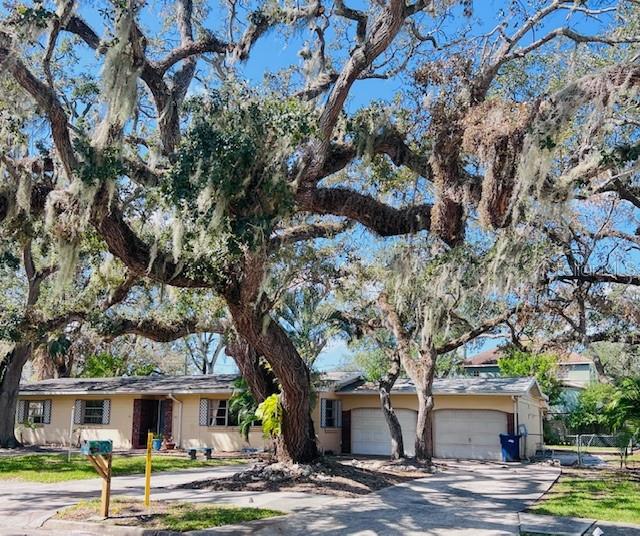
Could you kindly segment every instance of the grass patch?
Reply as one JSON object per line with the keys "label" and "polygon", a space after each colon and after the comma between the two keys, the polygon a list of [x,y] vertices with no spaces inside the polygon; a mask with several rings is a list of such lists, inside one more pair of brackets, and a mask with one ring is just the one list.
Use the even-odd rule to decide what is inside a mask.
{"label": "grass patch", "polygon": [[[158,530],[168,530],[184,532],[269,518],[285,514],[275,510],[248,507],[216,506],[183,502],[153,501],[148,510],[139,499],[122,497],[112,499],[110,517],[102,522],[120,526],[134,526]],[[96,518],[99,514],[100,500],[95,500],[81,502],[57,514],[55,518],[75,521]]]}
{"label": "grass patch", "polygon": [[[609,453],[616,454],[619,450],[615,447],[583,446],[580,448],[581,452],[594,453]],[[558,451],[564,451],[577,452],[577,447],[574,445],[545,445],[545,449],[550,449]]]}
{"label": "grass patch", "polygon": [[[67,461],[67,454],[32,454],[34,455],[0,456],[0,479],[17,479],[36,482],[48,483],[71,480],[98,478],[96,471],[84,455],[72,454],[71,461]],[[152,472],[160,472],[176,470],[243,464],[246,460],[238,458],[233,458],[193,461],[187,458],[165,455],[154,457],[152,463]],[[144,473],[145,467],[145,456],[125,456],[114,454],[112,465],[112,474],[116,476]]]}
{"label": "grass patch", "polygon": [[586,472],[572,471],[566,475],[562,475],[558,481],[542,499],[529,510],[534,513],[547,515],[592,518],[605,521],[616,521],[640,524],[640,481],[637,476],[632,473],[600,471],[596,472]]}

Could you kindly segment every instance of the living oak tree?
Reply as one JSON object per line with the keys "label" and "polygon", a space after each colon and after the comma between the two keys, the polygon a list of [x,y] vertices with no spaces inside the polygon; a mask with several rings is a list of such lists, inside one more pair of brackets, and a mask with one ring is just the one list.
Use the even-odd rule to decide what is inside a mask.
{"label": "living oak tree", "polygon": [[[432,384],[437,370],[438,356],[449,353],[482,336],[498,330],[520,309],[528,306],[528,285],[513,286],[508,280],[519,271],[518,267],[507,268],[500,265],[500,273],[489,275],[496,267],[497,249],[494,244],[485,251],[456,248],[447,253],[434,256],[430,250],[410,244],[396,246],[390,254],[386,269],[378,280],[377,301],[381,320],[393,334],[395,344],[402,366],[415,385],[418,401],[418,410],[415,445],[415,458],[429,464],[433,456],[432,418],[433,400]],[[534,249],[530,256],[536,256]]]}
{"label": "living oak tree", "polygon": [[[538,297],[538,308],[525,311],[514,325],[514,342],[522,350],[531,345],[535,350],[575,348],[591,354],[601,381],[609,381],[609,375],[598,353],[589,350],[600,343],[636,346],[640,340],[638,333],[638,273],[639,267],[635,258],[638,240],[633,230],[636,224],[635,208],[629,206],[614,193],[593,195],[588,201],[582,203],[582,211],[565,216],[562,220],[556,220],[553,226],[546,225],[542,230],[544,245],[550,260],[543,290]],[[629,373],[634,367],[628,367]]]}
{"label": "living oak tree", "polygon": [[381,409],[388,428],[391,440],[391,459],[405,459],[405,448],[401,425],[392,404],[391,392],[398,378],[403,374],[399,352],[391,334],[381,317],[375,301],[376,293],[375,264],[371,267],[351,257],[348,273],[344,274],[335,290],[336,311],[334,315],[343,334],[347,338],[354,353],[353,363],[368,381],[372,382],[377,386]]}
{"label": "living oak tree", "polygon": [[[8,448],[18,445],[14,435],[14,420],[18,389],[24,366],[31,358],[36,359],[41,374],[51,371],[54,376],[69,376],[73,365],[65,356],[71,343],[65,335],[86,325],[101,339],[108,340],[127,335],[138,335],[157,341],[170,341],[217,323],[215,318],[180,315],[180,309],[173,304],[171,309],[178,312],[163,316],[159,310],[137,316],[130,311],[136,311],[134,295],[140,292],[140,281],[119,263],[95,248],[91,241],[86,241],[78,248],[77,271],[70,282],[61,283],[59,279],[65,261],[51,252],[48,234],[42,232],[42,224],[32,220],[21,210],[15,216],[16,225],[13,229],[13,236],[3,237],[3,264],[0,276],[0,285],[3,289],[3,306],[0,320],[1,338],[12,345],[0,361],[0,444]],[[216,310],[210,309],[208,316]]]}
{"label": "living oak tree", "polygon": [[[12,111],[5,114],[4,166],[25,167],[25,157],[52,163],[56,183],[42,186],[37,172],[30,173],[34,209],[47,205],[50,223],[56,220],[59,242],[71,253],[79,235],[91,227],[134,275],[177,287],[211,289],[224,298],[242,346],[247,370],[263,355],[282,385],[283,440],[281,458],[306,461],[316,455],[310,412],[309,370],[294,345],[271,313],[270,297],[263,292],[263,282],[281,241],[300,241],[337,232],[334,216],[359,223],[376,235],[391,236],[428,232],[446,248],[457,248],[467,240],[466,223],[471,216],[490,231],[516,226],[532,207],[563,201],[576,183],[593,182],[638,158],[633,150],[609,159],[601,150],[606,141],[598,123],[583,120],[591,108],[606,116],[620,104],[627,103],[640,82],[640,70],[630,45],[638,40],[620,27],[637,6],[623,2],[605,6],[554,0],[512,4],[491,14],[497,25],[489,32],[474,20],[471,2],[391,0],[356,9],[339,0],[329,7],[317,0],[303,5],[251,2],[220,7],[177,0],[168,11],[170,24],[153,26],[148,7],[135,3],[87,6],[68,1],[58,6],[43,3],[9,8],[0,33],[0,67],[12,101],[30,97],[29,124],[45,122],[48,132],[32,138],[28,155],[14,146],[15,130],[23,134],[23,125],[11,125]],[[497,90],[510,68],[527,74],[527,60],[551,51],[568,66],[573,48],[616,48],[614,60],[600,69],[574,70],[556,86],[534,95]],[[257,88],[247,66],[255,49],[270,40],[295,42],[288,30],[299,30],[309,38],[284,70],[268,74],[265,85]],[[363,80],[403,79],[412,74],[413,83],[394,105],[366,102],[355,112],[344,104]],[[561,136],[573,121],[589,132],[593,147],[563,159],[573,140]],[[2,221],[16,198],[4,192],[0,206]],[[599,21],[595,35],[579,31],[585,19]],[[197,79],[198,95],[185,101]],[[420,387],[430,384],[429,375],[421,374]],[[421,433],[425,430],[427,412],[421,412]],[[430,455],[423,440],[417,452]],[[106,28],[99,33],[95,20],[102,20]]]}
{"label": "living oak tree", "polygon": [[400,459],[405,458],[405,449],[401,426],[392,404],[391,397],[391,392],[397,380],[402,373],[400,356],[392,341],[378,321],[370,319],[355,329],[363,333],[355,344],[354,362],[364,374],[367,380],[373,382],[377,385],[381,407],[391,437],[391,451],[390,455],[392,459]]}

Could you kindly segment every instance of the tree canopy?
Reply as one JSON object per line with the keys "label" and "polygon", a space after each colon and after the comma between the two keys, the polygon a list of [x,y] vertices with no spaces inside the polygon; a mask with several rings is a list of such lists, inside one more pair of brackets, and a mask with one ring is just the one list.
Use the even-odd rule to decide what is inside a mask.
{"label": "tree canopy", "polygon": [[[228,347],[256,397],[282,417],[282,459],[307,460],[317,455],[310,419],[311,390],[308,360],[324,342],[311,329],[287,322],[287,292],[319,288],[319,276],[336,284],[350,276],[350,265],[378,259],[372,278],[360,288],[400,350],[408,373],[423,383],[426,402],[438,357],[485,333],[501,331],[517,342],[534,330],[551,343],[585,345],[601,340],[637,343],[636,300],[626,287],[639,284],[632,222],[640,205],[637,180],[638,141],[637,92],[640,82],[638,8],[637,2],[530,0],[475,10],[471,1],[392,0],[351,7],[343,1],[298,4],[276,1],[221,4],[176,0],[163,7],[137,1],[81,3],[71,0],[58,4],[47,1],[5,5],[0,28],[0,176],[0,222],[8,275],[30,283],[0,326],[3,338],[25,343],[21,361],[31,350],[34,321],[29,293],[56,269],[47,309],[38,320],[50,323],[58,312],[77,315],[76,301],[86,295],[82,283],[101,276],[96,300],[83,302],[82,317],[107,333],[151,333],[167,340],[200,330],[228,336]],[[149,305],[143,316],[113,315],[103,306],[125,282]],[[270,397],[268,373],[276,376],[281,389],[277,405]],[[33,263],[24,254],[29,244],[38,245]],[[428,428],[429,408],[425,401],[421,431]],[[277,59],[269,50],[285,50]],[[295,340],[301,333],[310,346]]]}

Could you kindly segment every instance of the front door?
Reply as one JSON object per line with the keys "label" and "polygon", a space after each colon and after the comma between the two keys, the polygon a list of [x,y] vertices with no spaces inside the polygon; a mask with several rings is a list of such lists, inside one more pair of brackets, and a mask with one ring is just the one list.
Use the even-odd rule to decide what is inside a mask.
{"label": "front door", "polygon": [[133,421],[132,440],[133,448],[141,449],[146,447],[148,432],[158,433],[159,417],[160,414],[159,409],[160,401],[149,399],[135,399],[134,404]]}

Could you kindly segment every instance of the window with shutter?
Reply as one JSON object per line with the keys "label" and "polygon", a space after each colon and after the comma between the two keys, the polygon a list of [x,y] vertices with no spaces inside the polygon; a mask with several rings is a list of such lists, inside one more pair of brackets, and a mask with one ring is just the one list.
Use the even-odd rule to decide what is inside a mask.
{"label": "window with shutter", "polygon": [[29,400],[27,401],[23,401],[23,408],[20,422],[27,422],[33,424],[43,424],[45,421],[45,410],[46,400]]}
{"label": "window with shutter", "polygon": [[76,400],[74,408],[74,424],[109,424],[110,420],[110,408],[111,404],[109,399],[105,399],[101,400]]}
{"label": "window with shutter", "polygon": [[341,427],[341,400],[321,399],[321,427],[330,428],[336,428]]}

